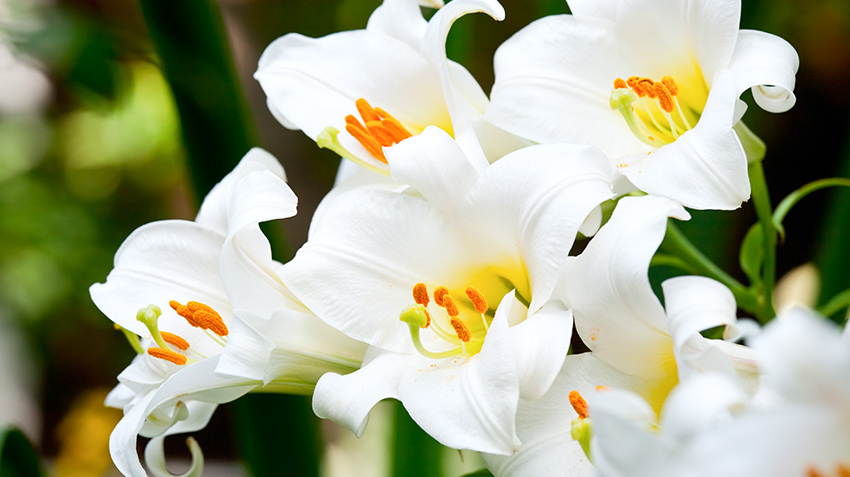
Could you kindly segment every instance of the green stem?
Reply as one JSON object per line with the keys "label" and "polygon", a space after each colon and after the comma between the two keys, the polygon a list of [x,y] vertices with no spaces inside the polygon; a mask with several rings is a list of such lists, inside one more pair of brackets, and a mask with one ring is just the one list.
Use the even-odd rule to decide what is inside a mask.
{"label": "green stem", "polygon": [[764,259],[762,267],[763,285],[763,293],[761,306],[757,314],[758,320],[764,324],[775,317],[775,311],[773,307],[772,298],[776,277],[776,260],[777,232],[773,219],[773,213],[767,186],[761,161],[754,161],[749,164],[748,170],[752,191],[753,202],[758,219],[763,228]]}
{"label": "green stem", "polygon": [[824,305],[817,310],[825,316],[831,316],[836,313],[849,306],[850,306],[850,288],[836,295]]}
{"label": "green stem", "polygon": [[715,264],[693,245],[671,220],[669,220],[665,237],[660,248],[669,254],[674,255],[698,273],[721,282],[731,290],[739,307],[754,314],[759,307],[758,301],[750,290]]}

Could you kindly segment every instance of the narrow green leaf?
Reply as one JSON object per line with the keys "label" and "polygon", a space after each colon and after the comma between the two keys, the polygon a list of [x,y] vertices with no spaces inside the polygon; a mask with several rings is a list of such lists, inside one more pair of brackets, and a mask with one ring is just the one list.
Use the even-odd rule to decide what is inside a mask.
{"label": "narrow green leaf", "polygon": [[19,430],[15,428],[7,428],[0,431],[0,477],[39,477],[43,474],[38,455],[36,451],[25,435]]}
{"label": "narrow green leaf", "polygon": [[[817,310],[825,316],[831,316],[850,307],[850,288],[834,296],[824,305]],[[846,310],[844,315],[846,317]]]}
{"label": "narrow green leaf", "polygon": [[163,2],[159,0],[141,0],[141,6],[165,76],[171,87],[180,117],[182,133],[192,176],[197,193],[202,196],[227,174],[245,153],[258,142],[243,92],[239,84],[220,12],[212,0],[183,0],[176,2]]}
{"label": "narrow green leaf", "polygon": [[826,178],[811,182],[794,191],[784,198],[776,208],[773,214],[773,219],[774,225],[779,232],[781,237],[784,239],[785,233],[782,223],[785,217],[795,205],[808,195],[818,190],[830,187],[850,187],[850,179],[844,178]]}
{"label": "narrow green leaf", "polygon": [[740,266],[750,281],[751,285],[757,288],[762,285],[761,270],[764,258],[764,244],[763,229],[760,223],[756,223],[747,232],[741,246],[739,260]]}
{"label": "narrow green leaf", "polygon": [[471,473],[466,474],[460,477],[493,477],[493,475],[489,470],[485,469],[481,469],[481,470]]}

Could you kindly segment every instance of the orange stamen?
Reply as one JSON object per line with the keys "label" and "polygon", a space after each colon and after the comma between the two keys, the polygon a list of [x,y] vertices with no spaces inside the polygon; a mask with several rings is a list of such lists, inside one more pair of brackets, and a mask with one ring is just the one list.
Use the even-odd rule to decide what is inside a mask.
{"label": "orange stamen", "polygon": [[465,291],[468,297],[472,303],[476,311],[480,313],[485,313],[489,309],[489,305],[481,292],[476,288],[472,286],[468,286]]}
{"label": "orange stamen", "polygon": [[381,147],[388,147],[412,136],[410,132],[396,119],[381,108],[373,108],[365,99],[361,98],[354,103],[363,121],[363,125],[352,115],[346,116],[346,131],[353,137],[374,157],[382,162],[388,163]]}
{"label": "orange stamen", "polygon": [[147,349],[147,353],[152,356],[156,358],[162,359],[173,363],[179,365],[185,365],[187,361],[186,356],[180,354],[173,351],[160,348],[156,347],[152,347]]}
{"label": "orange stamen", "polygon": [[430,325],[431,321],[431,317],[430,313],[427,308],[423,308],[424,311],[426,316],[426,322],[424,326],[421,327],[423,328],[428,328]]}
{"label": "orange stamen", "polygon": [[812,466],[811,466],[806,469],[806,474],[805,472],[806,477],[826,477],[819,471],[818,471],[816,467]]}
{"label": "orange stamen", "polygon": [[653,85],[653,90],[657,97],[658,103],[661,108],[668,113],[672,113],[674,106],[673,97],[667,88],[663,83],[660,82]]}
{"label": "orange stamen", "polygon": [[575,411],[578,415],[579,419],[583,419],[588,418],[589,414],[586,402],[577,390],[572,390],[569,394],[569,399],[570,403]]}
{"label": "orange stamen", "polygon": [[471,339],[471,334],[468,328],[464,322],[459,318],[453,316],[450,321],[451,326],[452,326],[457,334],[458,338],[465,343],[469,342]]}
{"label": "orange stamen", "polygon": [[447,294],[443,298],[443,303],[449,316],[452,317],[456,317],[459,315],[459,311],[454,301],[451,296]]}
{"label": "orange stamen", "polygon": [[200,325],[194,320],[193,313],[187,306],[185,306],[174,300],[170,300],[169,304],[175,311],[179,315],[185,319],[186,319],[189,324],[194,327],[199,327]]}
{"label": "orange stamen", "polygon": [[444,297],[448,295],[449,291],[446,287],[440,286],[435,289],[433,294],[435,303],[439,306],[445,307],[444,301]]}
{"label": "orange stamen", "polygon": [[412,292],[413,297],[416,303],[427,307],[429,305],[430,301],[426,285],[423,283],[418,283],[414,285]]}
{"label": "orange stamen", "polygon": [[165,342],[172,345],[181,350],[185,350],[189,348],[189,344],[186,340],[179,336],[175,334],[168,332],[162,331],[160,334]]}
{"label": "orange stamen", "polygon": [[614,88],[616,89],[620,89],[627,88],[628,86],[626,82],[622,78],[618,78],[614,80]]}
{"label": "orange stamen", "polygon": [[216,312],[210,313],[205,310],[199,310],[194,313],[194,318],[203,329],[208,329],[220,336],[228,336],[229,331],[220,316]]}
{"label": "orange stamen", "polygon": [[[655,99],[657,94],[654,87],[654,82],[649,78],[641,78],[638,80],[638,84],[641,88],[646,96],[650,97],[651,99]],[[639,96],[641,96],[636,89],[635,91]]]}
{"label": "orange stamen", "polygon": [[360,115],[364,122],[377,121],[381,119],[378,114],[364,98],[361,98],[355,101],[355,105]]}
{"label": "orange stamen", "polygon": [[662,78],[662,82],[667,88],[667,89],[672,96],[677,96],[678,92],[678,87],[673,78],[669,76],[665,76]]}

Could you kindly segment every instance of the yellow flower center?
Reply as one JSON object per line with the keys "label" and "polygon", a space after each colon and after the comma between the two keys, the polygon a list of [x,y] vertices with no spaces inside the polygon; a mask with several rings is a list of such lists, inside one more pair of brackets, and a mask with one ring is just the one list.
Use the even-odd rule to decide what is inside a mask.
{"label": "yellow flower center", "polygon": [[[482,348],[499,300],[516,287],[516,298],[526,306],[530,303],[524,298],[530,294],[527,277],[524,269],[510,270],[493,267],[486,267],[467,275],[482,287],[469,286],[453,288],[438,285],[430,296],[426,284],[418,283],[411,289],[415,305],[405,308],[400,315],[400,320],[409,325],[413,344],[421,355],[436,359],[465,355],[470,356],[478,353]],[[427,348],[421,341],[420,334],[425,329],[447,345],[445,350],[435,351]]]}
{"label": "yellow flower center", "polygon": [[[680,136],[691,129],[697,124],[704,108],[707,95],[705,88],[692,88],[687,100],[679,101],[680,87],[672,77],[666,76],[656,82],[649,78],[633,76],[625,80],[618,78],[614,81],[614,87],[609,98],[611,108],[620,113],[635,136],[647,145],[657,148],[675,141]],[[705,85],[699,74],[699,81],[688,82]]]}

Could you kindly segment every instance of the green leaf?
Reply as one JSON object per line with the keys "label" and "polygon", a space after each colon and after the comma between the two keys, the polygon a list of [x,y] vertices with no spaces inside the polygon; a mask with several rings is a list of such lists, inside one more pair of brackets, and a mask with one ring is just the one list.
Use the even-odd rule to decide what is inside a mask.
{"label": "green leaf", "polygon": [[785,233],[782,223],[785,217],[795,205],[808,195],[818,190],[830,187],[850,187],[850,179],[844,178],[826,178],[811,182],[796,190],[784,198],[776,208],[773,214],[773,219],[774,225],[784,241]]}
{"label": "green leaf", "polygon": [[440,475],[442,446],[425,432],[414,422],[400,402],[395,402],[395,415],[394,419],[392,475],[398,477],[432,477]]}
{"label": "green leaf", "polygon": [[27,438],[21,431],[15,428],[7,428],[0,431],[0,477],[38,477],[43,475],[38,456],[36,451]]}
{"label": "green leaf", "polygon": [[751,284],[757,287],[761,285],[761,269],[764,258],[764,244],[763,229],[760,223],[756,223],[747,232],[741,246],[739,260],[740,266],[749,279]]}

